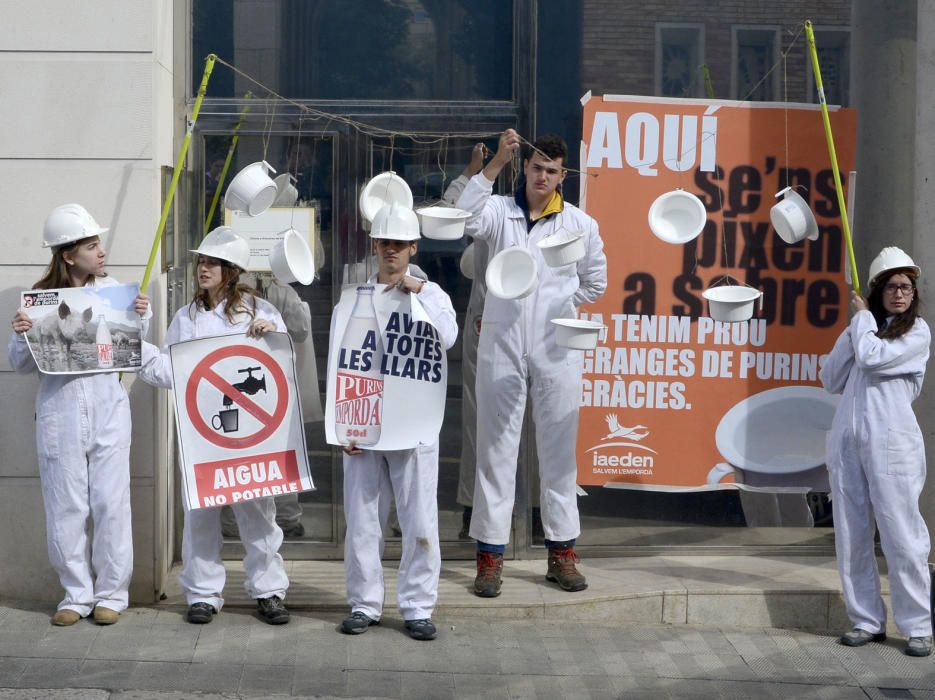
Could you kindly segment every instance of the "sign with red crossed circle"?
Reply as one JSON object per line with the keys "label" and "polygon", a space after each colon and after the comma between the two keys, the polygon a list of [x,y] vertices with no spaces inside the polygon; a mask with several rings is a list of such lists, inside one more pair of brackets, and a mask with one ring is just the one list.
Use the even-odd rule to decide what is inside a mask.
{"label": "sign with red crossed circle", "polygon": [[292,342],[287,333],[274,332],[257,339],[231,335],[193,339],[172,345],[169,350],[171,361],[184,498],[190,509],[234,505],[252,499],[298,493],[314,489],[308,461]]}
{"label": "sign with red crossed circle", "polygon": [[[192,425],[199,434],[210,442],[221,447],[234,448],[247,448],[256,446],[271,436],[282,423],[288,406],[289,392],[285,375],[279,365],[271,356],[255,346],[235,345],[218,349],[210,353],[196,365],[187,383],[185,393],[185,403]],[[209,424],[198,405],[198,389],[203,381],[217,389],[235,405],[255,418],[261,426],[252,433],[233,437],[225,435]],[[269,412],[214,369],[219,362],[229,358],[241,358],[259,363],[273,380],[275,403],[273,411]]]}

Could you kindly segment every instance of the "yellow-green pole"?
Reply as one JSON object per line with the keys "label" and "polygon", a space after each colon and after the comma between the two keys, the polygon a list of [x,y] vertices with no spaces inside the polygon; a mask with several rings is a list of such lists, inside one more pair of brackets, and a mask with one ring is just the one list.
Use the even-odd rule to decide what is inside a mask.
{"label": "yellow-green pole", "polygon": [[206,59],[204,73],[198,90],[191,117],[189,121],[164,204],[147,265],[141,285],[141,291],[145,294],[163,235],[168,217],[191,140],[195,123],[197,119],[206,90],[209,79],[214,67],[216,55],[212,53]]}
{"label": "yellow-green pole", "polygon": [[706,64],[702,64],[701,68],[703,75],[704,85],[706,96],[710,99],[714,99],[715,96],[709,68]]}
{"label": "yellow-green pole", "polygon": [[[227,153],[224,165],[220,174],[210,207],[205,221],[204,232],[207,233],[211,221],[214,215],[227,174],[229,170],[233,155],[239,142],[239,131],[250,108],[250,105],[245,105],[241,112],[239,120],[234,128],[232,140]],[[245,93],[245,98],[249,100],[252,96],[252,92]]]}
{"label": "yellow-green pole", "polygon": [[805,21],[805,28],[806,35],[813,66],[813,70],[817,89],[826,139],[831,162],[838,203],[851,270],[853,289],[857,294],[861,294],[860,281],[855,258],[844,196],[828,111],[823,86],[820,68],[812,24],[810,21]]}

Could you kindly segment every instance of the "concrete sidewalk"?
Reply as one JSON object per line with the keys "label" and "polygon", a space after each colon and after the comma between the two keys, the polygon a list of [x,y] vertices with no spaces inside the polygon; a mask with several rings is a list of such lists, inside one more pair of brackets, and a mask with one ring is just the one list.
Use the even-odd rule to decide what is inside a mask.
{"label": "concrete sidewalk", "polygon": [[294,612],[290,625],[275,628],[260,622],[238,590],[243,581],[238,566],[231,566],[227,605],[211,624],[199,627],[184,622],[185,605],[174,593],[163,605],[131,608],[113,627],[100,627],[86,620],[66,629],[49,625],[53,605],[5,601],[0,606],[0,700],[43,698],[62,700],[300,697],[491,698],[935,698],[935,660],[904,657],[900,638],[854,650],[836,644],[837,635],[849,625],[837,613],[839,594],[832,562],[813,558],[792,559],[688,557],[653,557],[589,560],[583,568],[592,583],[587,592],[567,595],[542,581],[544,561],[508,562],[502,598],[486,602],[467,592],[473,572],[468,562],[446,563],[436,619],[440,636],[432,643],[409,639],[395,610],[388,609],[382,624],[355,638],[336,631],[344,611],[343,572],[340,562],[289,562],[293,582],[287,602]]}

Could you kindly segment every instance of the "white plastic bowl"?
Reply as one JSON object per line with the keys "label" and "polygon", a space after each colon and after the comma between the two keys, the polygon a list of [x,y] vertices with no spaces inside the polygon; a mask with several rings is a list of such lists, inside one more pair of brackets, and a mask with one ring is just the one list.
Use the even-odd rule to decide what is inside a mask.
{"label": "white plastic bowl", "polygon": [[578,262],[586,255],[586,245],[583,231],[569,231],[563,228],[557,232],[540,240],[537,244],[547,264],[551,267],[560,267]]}
{"label": "white plastic bowl", "polygon": [[680,189],[677,189],[663,194],[656,198],[649,210],[648,221],[653,234],[665,242],[675,244],[684,244],[696,238],[703,230],[707,217],[707,213],[701,200],[695,195]]}
{"label": "white plastic bowl", "polygon": [[395,202],[411,210],[413,206],[413,196],[411,190],[405,180],[391,171],[387,171],[374,176],[362,189],[359,199],[360,213],[368,222],[372,222],[377,213],[382,207]]}
{"label": "white plastic bowl", "polygon": [[839,399],[819,387],[805,386],[785,386],[761,392],[748,397],[733,406],[720,421],[716,430],[716,445],[723,458],[732,465],[741,469],[766,474],[786,474],[804,471],[825,464],[825,447],[826,433],[830,428]]}
{"label": "white plastic bowl", "polygon": [[274,182],[277,188],[277,195],[272,206],[288,208],[294,206],[298,198],[298,191],[295,185],[296,181],[294,176],[288,173],[284,173],[274,178]]}
{"label": "white plastic bowl", "polygon": [[710,315],[715,321],[732,322],[740,322],[748,320],[753,316],[755,302],[759,299],[762,307],[762,299],[763,293],[759,290],[746,286],[719,286],[706,289],[702,295],[708,300]]}
{"label": "white plastic bowl", "polygon": [[486,280],[488,292],[501,299],[520,299],[526,297],[534,291],[538,283],[538,276],[534,260],[531,254],[523,248],[515,247],[510,247],[497,254],[490,260],[486,273]]}
{"label": "white plastic bowl", "polygon": [[795,244],[807,238],[816,241],[820,233],[814,215],[807,202],[796,192],[788,186],[774,196],[778,197],[783,196],[782,200],[775,204],[770,210],[770,220],[778,235],[788,244]]}
{"label": "white plastic bowl", "polygon": [[606,334],[606,326],[598,322],[579,319],[560,318],[550,320],[555,326],[555,336],[556,344],[562,347],[581,350],[590,350],[596,348],[599,339]]}
{"label": "white plastic bowl", "polygon": [[274,276],[281,282],[287,284],[297,282],[303,285],[311,284],[314,279],[315,268],[313,255],[306,241],[296,230],[291,228],[286,230],[282,239],[275,244],[270,250],[269,259],[270,268]]}
{"label": "white plastic bowl", "polygon": [[470,280],[474,280],[474,265],[475,245],[472,241],[465,249],[462,253],[459,263],[459,267],[462,275]]}
{"label": "white plastic bowl", "polygon": [[229,184],[225,197],[225,207],[232,210],[244,212],[252,217],[260,215],[272,205],[278,194],[277,186],[269,176],[269,172],[276,172],[266,161],[260,161],[248,165],[237,174]]}
{"label": "white plastic bowl", "polygon": [[455,208],[439,206],[432,206],[418,210],[417,213],[421,220],[421,229],[422,235],[430,239],[443,240],[458,240],[464,236],[465,221],[471,216],[470,212]]}

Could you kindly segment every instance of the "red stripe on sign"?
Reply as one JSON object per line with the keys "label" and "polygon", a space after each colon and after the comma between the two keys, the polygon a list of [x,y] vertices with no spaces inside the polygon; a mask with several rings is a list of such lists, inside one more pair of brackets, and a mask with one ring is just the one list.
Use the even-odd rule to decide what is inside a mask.
{"label": "red stripe on sign", "polygon": [[302,488],[299,474],[296,454],[294,450],[268,453],[195,464],[194,469],[198,503],[203,507],[231,504],[262,497],[266,497],[298,492]]}

